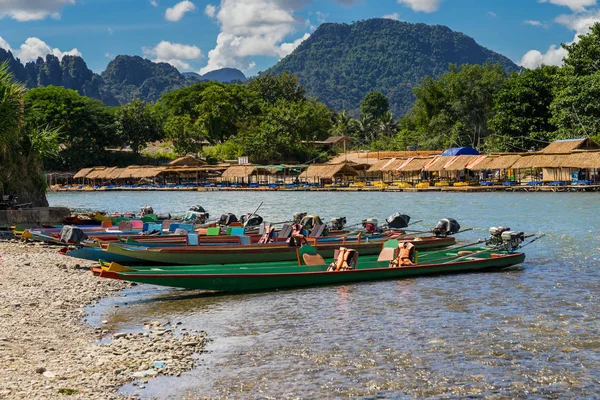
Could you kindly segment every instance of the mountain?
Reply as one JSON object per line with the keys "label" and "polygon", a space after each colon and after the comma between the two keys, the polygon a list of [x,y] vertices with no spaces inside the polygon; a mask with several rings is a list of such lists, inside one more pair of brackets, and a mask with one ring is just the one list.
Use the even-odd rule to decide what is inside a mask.
{"label": "mountain", "polygon": [[237,69],[231,68],[222,68],[222,69],[211,71],[203,75],[193,72],[184,72],[183,75],[189,78],[194,78],[205,81],[216,81],[225,83],[238,82],[245,82],[247,79],[243,72]]}
{"label": "mountain", "polygon": [[369,91],[382,91],[389,99],[391,109],[396,116],[406,114],[415,100],[412,90],[426,76],[438,77],[449,70],[449,64],[470,64],[499,63],[508,71],[516,71],[519,67],[506,57],[480,46],[469,36],[452,30],[445,26],[407,23],[388,19],[371,19],[349,24],[326,23],[322,25],[290,54],[264,73],[274,75],[287,71],[297,76],[309,95],[337,110],[347,109],[354,115],[359,114],[359,103]]}
{"label": "mountain", "polygon": [[47,55],[45,59],[40,57],[34,62],[29,62],[24,65],[11,52],[0,48],[0,64],[7,62],[10,70],[14,75],[17,81],[22,82],[28,88],[35,88],[43,86],[61,86],[78,91],[82,95],[103,101],[107,105],[113,106],[128,103],[137,98],[147,102],[153,102],[158,100],[162,94],[191,85],[203,80],[215,80],[223,82],[240,81],[245,81],[247,77],[240,71],[235,69],[227,68],[210,72],[203,76],[193,73],[182,74],[174,67],[166,63],[156,63],[138,56],[132,56],[122,55],[118,56],[108,64],[106,70],[99,75],[90,70],[83,59],[77,56],[64,56],[60,61],[55,55]]}
{"label": "mountain", "polygon": [[102,100],[104,95],[101,87],[102,81],[100,77],[87,68],[86,64],[81,57],[73,56],[64,56],[61,61],[55,55],[47,55],[45,59],[39,58],[34,62],[29,62],[24,65],[9,51],[0,48],[0,64],[6,61],[10,70],[14,75],[17,80],[25,84],[27,88],[33,88],[41,86],[63,86],[67,88],[76,90],[82,95],[97,99]]}
{"label": "mountain", "polygon": [[167,63],[156,63],[138,56],[133,56],[119,55],[108,64],[105,71],[101,73],[105,88],[108,92],[112,93],[119,104],[126,104],[138,98],[144,101],[149,102],[157,101],[161,94],[185,87],[191,84],[176,68]]}

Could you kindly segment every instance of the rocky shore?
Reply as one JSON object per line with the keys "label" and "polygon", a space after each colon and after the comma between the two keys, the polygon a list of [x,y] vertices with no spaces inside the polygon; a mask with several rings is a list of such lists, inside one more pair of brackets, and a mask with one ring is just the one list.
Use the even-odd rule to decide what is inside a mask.
{"label": "rocky shore", "polygon": [[109,295],[114,295],[131,284],[123,282],[93,277],[89,270],[91,264],[58,254],[58,248],[0,239],[0,371],[0,399],[48,399],[53,398],[78,399],[118,399],[118,388],[131,381],[140,386],[157,375],[177,375],[194,367],[196,353],[201,353],[207,341],[206,333],[197,331],[184,331],[177,322],[146,321],[137,333],[111,332],[103,327],[91,327],[84,323],[85,306]]}

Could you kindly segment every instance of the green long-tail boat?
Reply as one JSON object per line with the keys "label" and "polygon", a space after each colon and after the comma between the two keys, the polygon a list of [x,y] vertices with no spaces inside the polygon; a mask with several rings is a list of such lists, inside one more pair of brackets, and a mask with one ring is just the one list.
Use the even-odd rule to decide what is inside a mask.
{"label": "green long-tail boat", "polygon": [[[113,256],[125,257],[126,259],[155,264],[172,265],[176,264],[183,265],[236,264],[243,263],[258,263],[292,261],[296,259],[296,249],[284,243],[256,245],[216,246],[181,246],[158,248],[148,248],[140,246],[129,246],[111,243],[104,249],[96,253],[101,253],[96,258],[108,259]],[[400,240],[412,242],[418,250],[427,250],[443,248],[453,245],[456,241],[454,237],[432,237],[406,238]],[[356,242],[344,244],[355,248],[362,255],[377,255],[381,250],[383,244],[389,237],[384,240]],[[326,258],[333,257],[335,251],[345,243],[341,241],[335,242],[324,242],[316,241],[315,245],[319,253]]]}
{"label": "green long-tail boat", "polygon": [[[331,264],[316,254],[316,249],[311,246],[303,246],[297,253],[297,262],[283,262],[225,265],[148,267],[127,267],[114,263],[101,263],[101,267],[93,269],[94,274],[103,277],[172,287],[233,292],[269,290],[390,279],[396,279],[426,275],[482,271],[505,268],[522,263],[525,259],[524,253],[501,250],[497,247],[464,248],[459,251],[441,251],[417,254],[416,259],[409,265],[391,267],[391,262],[397,256],[386,257],[384,249],[379,256],[357,256],[348,270],[331,270],[337,259]],[[394,241],[390,244],[386,244],[386,248],[394,250]]]}

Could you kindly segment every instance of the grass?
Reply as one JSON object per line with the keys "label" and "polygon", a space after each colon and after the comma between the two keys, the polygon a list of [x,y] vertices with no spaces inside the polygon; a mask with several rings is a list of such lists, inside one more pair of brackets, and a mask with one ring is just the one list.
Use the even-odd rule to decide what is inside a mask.
{"label": "grass", "polygon": [[72,395],[80,392],[76,389],[67,388],[59,388],[58,391],[59,394]]}

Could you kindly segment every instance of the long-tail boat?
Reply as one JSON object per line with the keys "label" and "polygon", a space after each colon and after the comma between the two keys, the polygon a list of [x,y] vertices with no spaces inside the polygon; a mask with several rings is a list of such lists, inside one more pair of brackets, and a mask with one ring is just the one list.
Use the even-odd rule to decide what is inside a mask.
{"label": "long-tail boat", "polygon": [[[522,263],[525,259],[525,253],[500,250],[494,247],[484,248],[483,250],[448,253],[438,252],[434,255],[423,254],[420,259],[409,265],[399,266],[382,257],[356,255],[349,270],[336,270],[331,268],[336,264],[336,259],[330,264],[305,246],[297,253],[298,261],[253,264],[190,266],[146,267],[132,268],[113,263],[93,269],[94,273],[103,277],[157,285],[182,288],[233,292],[284,289],[312,286],[338,284],[389,279],[396,279],[426,275],[482,271],[505,268]],[[303,257],[299,257],[302,250]],[[303,255],[310,254],[309,258]]]}
{"label": "long-tail boat", "polygon": [[[141,262],[170,265],[197,265],[254,263],[289,261],[296,259],[296,247],[290,247],[287,243],[255,244],[247,245],[195,246],[147,247],[121,245],[109,243],[107,247],[95,252],[93,256],[93,260],[103,259],[109,261],[117,261],[113,256],[125,257],[130,263],[132,259]],[[358,240],[348,241],[342,239],[335,241],[328,240],[323,242],[316,240],[312,242],[323,257],[333,257],[335,251],[342,245],[348,245],[360,252],[361,255],[373,255],[379,253],[384,242],[390,239],[403,237],[399,235],[389,235],[381,239],[365,241]],[[406,238],[401,240],[413,243],[418,250],[431,250],[450,246],[455,243],[455,237],[432,237]]]}

